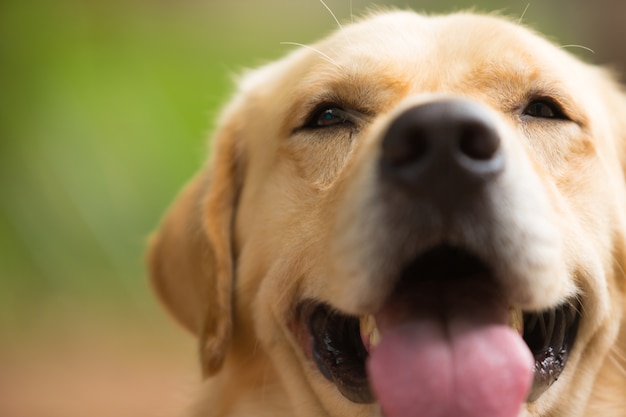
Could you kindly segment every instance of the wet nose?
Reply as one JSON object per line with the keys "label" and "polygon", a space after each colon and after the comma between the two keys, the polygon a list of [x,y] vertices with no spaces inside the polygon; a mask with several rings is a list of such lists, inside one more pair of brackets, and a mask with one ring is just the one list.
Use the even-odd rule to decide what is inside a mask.
{"label": "wet nose", "polygon": [[381,172],[384,180],[402,186],[425,196],[438,196],[448,200],[481,187],[493,180],[503,170],[504,160],[501,149],[501,139],[490,113],[482,106],[469,100],[457,99],[449,99],[417,105],[406,110],[393,120],[383,137],[381,157]]}

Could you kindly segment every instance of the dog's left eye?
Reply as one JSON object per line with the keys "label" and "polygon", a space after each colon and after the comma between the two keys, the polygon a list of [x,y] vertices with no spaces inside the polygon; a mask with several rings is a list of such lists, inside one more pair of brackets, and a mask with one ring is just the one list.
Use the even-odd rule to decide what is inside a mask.
{"label": "dog's left eye", "polygon": [[568,118],[565,114],[561,107],[550,99],[537,99],[530,102],[523,111],[523,115],[530,116],[535,118],[552,119],[556,119],[567,120]]}
{"label": "dog's left eye", "polygon": [[311,116],[305,126],[309,128],[323,128],[344,125],[353,125],[357,120],[357,116],[353,113],[336,106],[327,106],[315,111]]}

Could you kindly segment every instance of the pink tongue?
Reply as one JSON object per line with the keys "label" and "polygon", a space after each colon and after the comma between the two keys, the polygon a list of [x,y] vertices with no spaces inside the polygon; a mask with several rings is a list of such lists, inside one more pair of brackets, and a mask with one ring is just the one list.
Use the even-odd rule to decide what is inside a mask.
{"label": "pink tongue", "polygon": [[527,396],[532,381],[533,357],[520,336],[505,324],[486,321],[483,310],[481,316],[457,315],[450,319],[445,319],[431,316],[380,327],[382,340],[371,353],[368,370],[372,387],[386,417],[517,417]]}

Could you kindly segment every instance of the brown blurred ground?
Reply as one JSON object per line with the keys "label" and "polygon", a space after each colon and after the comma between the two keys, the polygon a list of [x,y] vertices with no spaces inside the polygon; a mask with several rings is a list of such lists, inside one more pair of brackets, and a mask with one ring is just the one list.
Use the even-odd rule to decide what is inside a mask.
{"label": "brown blurred ground", "polygon": [[14,331],[15,342],[3,343],[0,349],[0,416],[5,417],[161,417],[182,415],[199,378],[192,338],[166,321],[157,325],[155,320],[141,320],[139,314],[128,311],[123,314],[96,315],[92,312],[79,311],[71,312],[66,308],[61,311],[51,311],[37,322],[31,323],[27,332]]}

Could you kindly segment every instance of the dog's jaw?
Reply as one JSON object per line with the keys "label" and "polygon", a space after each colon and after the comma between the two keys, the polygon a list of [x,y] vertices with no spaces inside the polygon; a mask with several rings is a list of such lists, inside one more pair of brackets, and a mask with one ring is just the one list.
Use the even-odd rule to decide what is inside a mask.
{"label": "dog's jaw", "polygon": [[[461,211],[442,211],[429,200],[417,199],[381,181],[376,147],[356,148],[355,162],[344,174],[354,179],[349,188],[343,190],[335,225],[330,257],[335,267],[327,288],[322,288],[320,298],[339,311],[357,315],[374,313],[384,319],[385,305],[397,303],[394,293],[401,271],[415,256],[441,246],[451,245],[467,250],[486,262],[490,278],[488,286],[503,300],[502,311],[552,309],[575,298],[576,291],[563,256],[562,237],[555,226],[558,222],[553,203],[556,198],[545,188],[518,142],[517,134],[492,111],[475,102],[471,102],[480,118],[492,120],[497,135],[508,140],[502,144],[505,167],[504,172],[477,193],[479,199],[460,202]],[[503,376],[509,382],[518,381],[509,386],[510,401],[494,407],[509,416],[517,415],[529,393],[531,374],[535,371],[535,385],[529,399],[534,402],[557,379],[564,367],[573,340],[557,339],[555,349],[542,360],[536,351],[534,361],[521,337],[507,327],[507,318],[499,318],[490,325],[475,326],[476,334],[486,335],[482,342],[490,340],[502,347],[502,358],[509,357],[511,368],[502,367],[499,375],[493,368],[490,375]],[[383,348],[371,358],[369,375],[374,378],[370,383],[388,415],[408,416],[407,410],[424,408],[415,398],[441,400],[436,391],[424,396],[416,395],[416,391],[408,391],[404,397],[388,386],[407,377],[402,364],[420,366],[426,359],[413,360],[408,352],[418,350],[418,345],[429,338],[424,337],[414,344],[415,336],[389,338],[397,343],[387,344],[383,335]],[[413,106],[421,106],[425,98],[408,100],[378,122],[378,127],[369,131],[376,139],[363,141],[367,144],[380,142],[389,124]],[[498,379],[475,376],[474,380],[486,382],[484,386],[477,385],[478,392],[497,392],[495,388],[503,385]],[[575,337],[578,322],[573,317],[565,320],[560,328]],[[486,396],[467,412],[484,413],[490,406]],[[415,379],[408,383],[427,394],[429,385]],[[427,299],[432,293],[427,291],[412,300],[414,306]],[[461,405],[447,404],[451,414],[461,413]],[[491,302],[480,293],[475,294],[479,304]],[[454,322],[445,319],[442,329],[455,328]],[[469,318],[476,308],[467,308],[461,314]],[[471,386],[460,379],[449,386]],[[454,357],[456,343],[450,343],[448,353]],[[444,292],[446,296],[459,290],[453,285]],[[396,335],[397,322],[389,328],[389,335]],[[417,329],[429,321],[412,321]],[[469,374],[452,367],[452,374]],[[488,321],[498,316],[492,309]],[[396,350],[403,344],[414,348]],[[476,355],[474,364],[481,363],[480,355]],[[451,100],[446,95],[433,100]],[[497,346],[490,357],[497,357]],[[440,276],[425,279],[447,279]],[[531,189],[533,198],[527,198]],[[448,394],[456,398],[461,394]],[[395,365],[396,371],[388,373]],[[398,352],[407,352],[404,357]]]}

